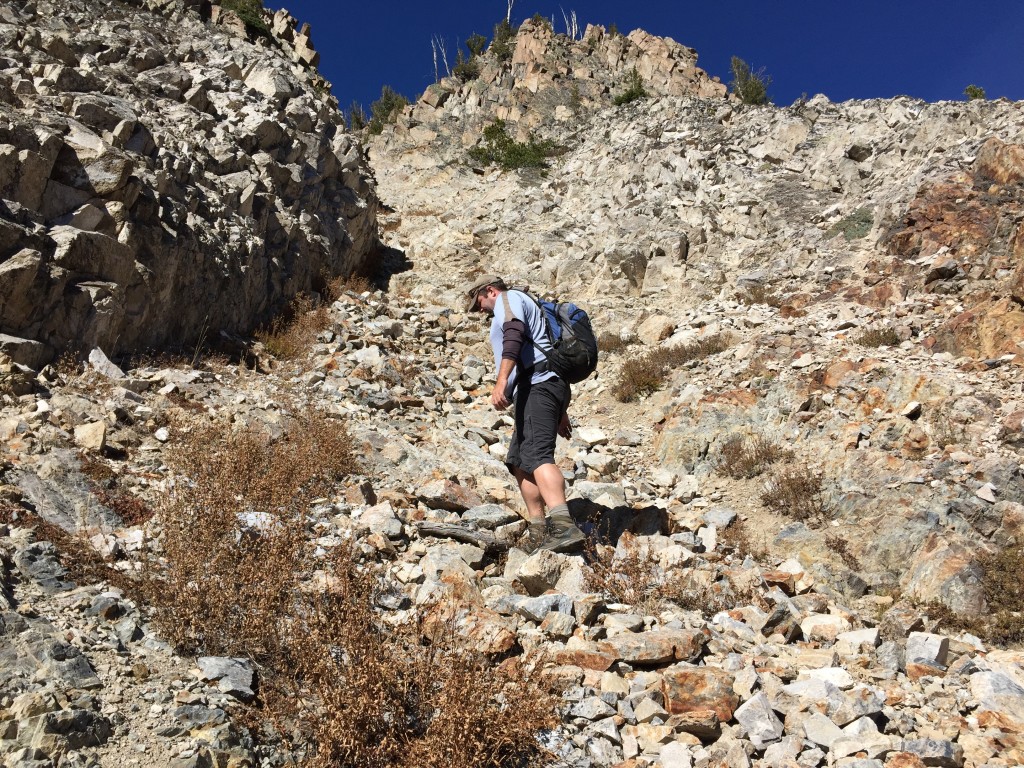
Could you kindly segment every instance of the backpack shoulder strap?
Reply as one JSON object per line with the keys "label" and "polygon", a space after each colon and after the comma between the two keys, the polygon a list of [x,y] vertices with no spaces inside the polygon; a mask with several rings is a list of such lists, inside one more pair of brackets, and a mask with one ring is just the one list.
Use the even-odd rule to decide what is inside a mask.
{"label": "backpack shoulder strap", "polygon": [[503,291],[501,293],[505,315],[506,322],[511,319],[517,319],[512,309],[508,296],[508,291]]}

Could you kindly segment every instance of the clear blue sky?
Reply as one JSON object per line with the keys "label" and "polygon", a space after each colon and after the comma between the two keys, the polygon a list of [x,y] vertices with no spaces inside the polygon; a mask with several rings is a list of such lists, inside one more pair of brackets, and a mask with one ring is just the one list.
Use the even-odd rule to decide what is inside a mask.
{"label": "clear blue sky", "polygon": [[[728,83],[730,57],[735,54],[773,78],[769,92],[776,104],[787,105],[805,94],[825,93],[832,101],[906,95],[930,101],[962,99],[967,84],[980,85],[990,98],[1024,99],[1024,3],[1020,0],[862,0],[858,2],[785,0],[779,2],[742,0],[627,0],[613,3],[606,0],[515,0],[511,17],[515,24],[537,12],[554,19],[555,31],[564,32],[563,13],[575,10],[579,25],[615,23],[624,34],[637,27],[694,48],[698,54],[698,66]],[[506,0],[435,1],[379,0],[351,3],[334,0],[290,0],[282,5],[265,0],[267,8],[285,7],[301,22],[311,23],[314,46],[321,52],[320,69],[344,109],[355,99],[368,109],[386,83],[412,100],[434,80],[430,38],[438,35],[448,43],[449,61],[454,65],[455,49],[474,31],[490,38],[495,23],[506,17]]]}

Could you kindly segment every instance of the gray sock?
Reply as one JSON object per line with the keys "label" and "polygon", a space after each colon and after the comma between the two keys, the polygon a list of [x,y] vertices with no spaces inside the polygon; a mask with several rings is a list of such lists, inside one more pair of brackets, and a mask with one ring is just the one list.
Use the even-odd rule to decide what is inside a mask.
{"label": "gray sock", "polygon": [[548,513],[548,518],[566,517],[570,517],[567,503],[564,503],[551,508]]}

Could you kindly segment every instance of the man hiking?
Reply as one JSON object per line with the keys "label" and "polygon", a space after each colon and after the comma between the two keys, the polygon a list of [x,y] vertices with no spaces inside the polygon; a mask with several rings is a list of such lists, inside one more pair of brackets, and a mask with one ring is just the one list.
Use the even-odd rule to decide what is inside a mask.
{"label": "man hiking", "polygon": [[491,395],[492,407],[503,411],[515,400],[515,426],[505,464],[515,478],[527,509],[528,531],[519,545],[529,553],[542,548],[560,552],[581,546],[585,538],[570,518],[565,496],[565,479],[553,459],[557,434],[569,439],[571,432],[567,411],[571,396],[569,384],[547,368],[544,347],[548,345],[547,325],[541,310],[533,299],[522,291],[509,290],[500,276],[484,275],[473,281],[467,292],[469,300],[468,310],[491,314],[490,338],[497,370],[497,380]]}

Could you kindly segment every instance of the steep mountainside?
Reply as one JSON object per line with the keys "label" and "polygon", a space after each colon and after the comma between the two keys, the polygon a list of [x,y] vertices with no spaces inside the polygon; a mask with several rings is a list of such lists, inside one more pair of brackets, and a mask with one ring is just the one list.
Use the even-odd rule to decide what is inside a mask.
{"label": "steep mountainside", "polygon": [[[744,106],[722,98],[664,96],[586,112],[559,135],[557,121],[546,123],[547,136],[558,136],[566,151],[542,171],[510,172],[479,166],[445,128],[478,101],[472,84],[433,108],[429,92],[369,146],[382,200],[396,212],[386,222],[389,243],[406,251],[415,269],[395,279],[414,296],[456,296],[468,273],[493,270],[540,291],[580,299],[593,311],[600,331],[665,347],[727,331],[736,342],[723,363],[677,375],[673,387],[638,406],[600,405],[616,375],[615,361],[581,392],[585,404],[656,424],[652,459],[685,477],[714,477],[724,445],[739,436],[762,434],[790,445],[826,478],[834,524],[846,538],[867,582],[946,602],[958,610],[985,611],[975,555],[1015,539],[1024,504],[1021,464],[1022,364],[1024,360],[1024,109],[1019,102],[925,103],[904,99],[833,104],[822,96],[786,108]],[[515,49],[523,70],[547,71],[564,42],[540,50],[530,34]],[[775,540],[779,557],[809,546],[802,523]],[[892,332],[888,351],[857,344],[865,330]],[[838,552],[811,546],[808,556],[846,572]],[[759,519],[766,513],[752,498],[759,490],[741,484],[734,491]],[[773,541],[783,522],[770,520],[763,535]],[[979,488],[995,488],[991,501],[978,497]]]}
{"label": "steep mountainside", "polygon": [[[822,96],[788,107],[743,107],[695,66],[695,51],[637,30],[624,37],[590,26],[579,41],[527,22],[504,54],[492,48],[465,82],[446,77],[363,145],[345,132],[308,35],[284,10],[256,18],[193,0],[0,0],[0,596],[0,762],[21,768],[388,765],[493,768],[536,762],[563,768],[983,768],[1024,764],[1024,601],[1019,578],[1024,530],[1024,103],[830,102]],[[596,376],[574,387],[573,432],[555,451],[587,546],[583,552],[521,551],[521,499],[505,464],[513,418],[489,406],[494,377],[484,317],[465,313],[466,278],[489,270],[590,309],[604,349]],[[378,285],[333,282],[329,299],[227,358],[197,342],[189,360],[160,351],[220,330],[245,332],[325,277],[375,271]],[[497,119],[521,142],[537,136],[560,146],[543,170],[503,171],[468,156]],[[648,96],[614,107],[634,67]],[[105,354],[156,346],[118,368]],[[540,678],[559,692],[552,704],[531,684]],[[67,346],[89,357],[47,362]]]}

